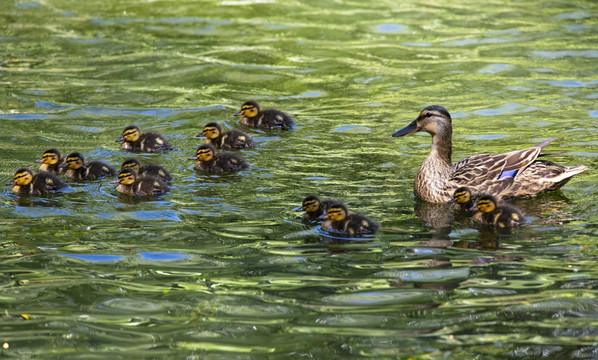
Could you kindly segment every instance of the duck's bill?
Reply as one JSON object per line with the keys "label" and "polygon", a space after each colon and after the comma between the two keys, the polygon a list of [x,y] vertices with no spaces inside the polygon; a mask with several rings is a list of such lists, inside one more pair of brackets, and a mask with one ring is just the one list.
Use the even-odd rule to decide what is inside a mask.
{"label": "duck's bill", "polygon": [[42,158],[38,159],[37,160],[36,158],[35,163],[43,163],[44,159]]}
{"label": "duck's bill", "polygon": [[117,184],[120,182],[118,181],[120,180],[116,179],[109,182],[111,184]]}
{"label": "duck's bill", "polygon": [[398,137],[403,136],[419,131],[419,129],[417,125],[417,120],[415,120],[408,125],[392,134],[392,137]]}
{"label": "duck's bill", "polygon": [[191,156],[193,157],[189,157],[188,160],[197,160],[197,156]]}
{"label": "duck's bill", "polygon": [[295,208],[291,209],[294,211],[300,212],[298,211],[303,211],[303,206],[300,206]]}
{"label": "duck's bill", "polygon": [[5,184],[8,185],[15,185],[15,183],[14,179],[12,180]]}
{"label": "duck's bill", "polygon": [[236,113],[235,112],[234,116],[241,116],[242,115],[242,111],[240,111]]}
{"label": "duck's bill", "polygon": [[120,142],[124,140],[124,136],[122,136],[118,138],[115,142]]}
{"label": "duck's bill", "polygon": [[199,133],[193,137],[197,138],[204,137],[204,136],[203,132]]}

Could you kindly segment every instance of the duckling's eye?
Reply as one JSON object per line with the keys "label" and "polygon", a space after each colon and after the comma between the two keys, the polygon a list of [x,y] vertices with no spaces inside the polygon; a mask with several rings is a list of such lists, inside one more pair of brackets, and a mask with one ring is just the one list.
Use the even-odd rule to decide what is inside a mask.
{"label": "duckling's eye", "polygon": [[428,112],[424,115],[427,117],[431,117],[433,114],[430,112]]}

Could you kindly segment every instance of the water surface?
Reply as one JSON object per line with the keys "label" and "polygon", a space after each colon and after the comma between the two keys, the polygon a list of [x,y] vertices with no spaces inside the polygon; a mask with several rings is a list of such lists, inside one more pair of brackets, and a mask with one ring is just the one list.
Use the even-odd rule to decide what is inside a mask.
{"label": "water surface", "polygon": [[[83,359],[93,353],[106,358],[415,358],[596,358],[598,300],[596,175],[598,56],[596,4],[590,1],[484,1],[480,3],[427,1],[190,1],[160,2],[104,0],[100,2],[6,0],[0,6],[0,125],[0,180],[6,183],[18,167],[31,166],[46,148],[56,147],[65,154],[75,151],[117,167],[132,154],[121,151],[114,141],[128,124],[164,134],[176,149],[165,153],[135,155],[140,161],[162,164],[175,176],[170,194],[140,201],[118,194],[109,180],[70,183],[71,191],[45,197],[18,197],[6,185],[0,195],[0,270],[3,355],[8,358]],[[430,148],[430,135],[420,134],[398,139],[389,135],[412,120],[424,106],[442,104],[452,113],[454,126],[453,160],[475,153],[508,151],[529,146],[551,137],[560,138],[549,146],[552,161],[568,165],[585,164],[590,169],[557,192],[515,202],[531,222],[507,235],[477,231],[458,219],[446,218],[444,209],[417,202],[412,195],[413,177]],[[256,149],[239,151],[252,166],[238,174],[207,175],[194,171],[189,158],[201,140],[193,137],[209,121],[220,121],[227,129],[240,126],[232,115],[249,98],[290,113],[297,124],[291,132],[248,130],[259,144]],[[304,224],[293,209],[310,193],[344,200],[352,210],[366,214],[381,225],[379,233],[359,240],[328,236],[316,227]]]}

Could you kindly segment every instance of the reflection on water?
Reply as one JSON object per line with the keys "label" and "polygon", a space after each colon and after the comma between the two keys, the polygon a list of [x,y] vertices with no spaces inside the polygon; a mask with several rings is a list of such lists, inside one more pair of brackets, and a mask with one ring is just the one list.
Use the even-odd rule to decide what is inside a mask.
{"label": "reflection on water", "polygon": [[[175,177],[169,193],[149,199],[119,195],[109,181],[69,182],[71,190],[44,197],[18,197],[7,186],[0,194],[0,303],[3,309],[3,353],[6,357],[59,359],[97,354],[104,358],[383,358],[595,358],[596,216],[596,117],[595,4],[577,1],[554,1],[539,8],[537,2],[450,2],[228,1],[127,2],[19,1],[1,2],[0,69],[0,183],[8,182],[18,167],[30,166],[44,149],[55,147],[65,154],[76,151],[116,167],[129,157],[113,140],[130,124],[163,134],[176,150],[138,156],[141,162],[162,165]],[[415,136],[396,143],[389,135],[416,111],[430,104],[444,105],[454,116],[454,157],[516,150],[555,136],[550,160],[567,165],[584,164],[591,168],[558,192],[509,202],[522,210],[530,222],[507,233],[472,226],[469,217],[453,213],[449,206],[425,204],[412,197],[413,178],[429,150],[429,143]],[[238,151],[252,166],[248,171],[224,176],[197,173],[187,159],[201,141],[193,136],[210,120],[251,133],[258,148]],[[372,237],[350,238],[327,234],[292,211],[309,192],[340,199],[381,225]],[[245,128],[231,115],[250,99],[292,114],[297,124],[289,133]]]}

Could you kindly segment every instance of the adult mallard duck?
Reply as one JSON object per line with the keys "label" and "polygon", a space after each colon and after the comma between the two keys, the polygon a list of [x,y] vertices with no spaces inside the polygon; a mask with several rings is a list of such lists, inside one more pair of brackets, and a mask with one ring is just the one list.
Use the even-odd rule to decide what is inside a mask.
{"label": "adult mallard duck", "polygon": [[12,190],[15,194],[24,195],[35,195],[37,196],[46,194],[51,192],[55,192],[68,186],[50,172],[41,172],[35,175],[29,168],[21,168],[14,173],[13,180],[6,185],[14,185]]}
{"label": "adult mallard duck", "polygon": [[450,201],[456,188],[467,185],[473,193],[487,193],[498,196],[502,199],[531,196],[558,189],[570,180],[572,176],[586,170],[585,166],[567,167],[543,160],[537,160],[541,150],[555,139],[549,139],[529,148],[498,154],[480,154],[467,157],[455,163],[451,163],[452,143],[452,121],[449,112],[442,106],[434,105],[423,109],[415,120],[405,127],[395,132],[392,136],[397,137],[420,131],[425,131],[432,135],[432,145],[431,152],[421,166],[415,179],[414,191],[416,196],[428,202],[439,203]]}
{"label": "adult mallard duck", "polygon": [[477,211],[473,217],[474,222],[497,227],[501,229],[512,227],[526,223],[526,219],[519,209],[507,204],[501,203],[493,195],[482,195],[477,199],[475,208],[473,210]]}
{"label": "adult mallard duck", "polygon": [[226,149],[234,149],[255,148],[255,143],[251,137],[251,136],[239,130],[235,130],[223,131],[221,125],[216,122],[210,122],[205,125],[201,133],[198,134],[194,137],[200,137],[204,136],[208,139],[204,143],[210,144],[217,148]]}
{"label": "adult mallard duck", "polygon": [[243,116],[241,119],[241,124],[252,127],[267,129],[282,129],[287,130],[295,124],[288,115],[281,111],[273,109],[260,110],[259,104],[255,101],[247,101],[242,106],[240,111],[234,114],[234,116]]}

